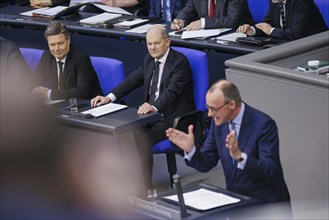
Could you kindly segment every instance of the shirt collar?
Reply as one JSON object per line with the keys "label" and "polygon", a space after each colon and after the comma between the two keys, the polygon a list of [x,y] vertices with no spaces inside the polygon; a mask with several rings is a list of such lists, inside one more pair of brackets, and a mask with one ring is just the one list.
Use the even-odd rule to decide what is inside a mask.
{"label": "shirt collar", "polygon": [[169,53],[170,49],[170,47],[169,47],[166,52],[159,60],[155,59],[155,61],[160,61],[162,65],[163,64],[165,63]]}
{"label": "shirt collar", "polygon": [[57,64],[59,60],[60,61],[65,64],[65,63],[67,56],[66,57],[60,60],[61,59],[56,58],[56,59]]}
{"label": "shirt collar", "polygon": [[236,125],[240,126],[242,122],[242,118],[245,110],[245,105],[242,101],[240,111],[238,115],[235,117],[233,121],[235,125]]}

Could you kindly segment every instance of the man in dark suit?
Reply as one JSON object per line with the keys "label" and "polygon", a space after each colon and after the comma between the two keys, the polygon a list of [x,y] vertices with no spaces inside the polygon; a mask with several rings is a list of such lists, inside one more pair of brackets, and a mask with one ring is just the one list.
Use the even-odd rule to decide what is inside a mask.
{"label": "man in dark suit", "polygon": [[187,2],[187,0],[151,0],[150,2],[150,6],[149,17],[156,17],[164,19],[166,21],[167,21],[171,22],[178,14],[184,7]]}
{"label": "man in dark suit", "polygon": [[44,34],[48,42],[49,51],[45,51],[41,58],[40,62],[37,67],[35,75],[37,85],[43,85],[47,84],[47,87],[42,86],[38,86],[32,91],[42,99],[67,99],[71,97],[90,98],[102,93],[97,75],[91,63],[89,56],[85,54],[78,48],[70,44],[70,33],[66,26],[57,21],[52,21],[47,28]]}
{"label": "man in dark suit", "polygon": [[275,121],[267,115],[253,108],[242,102],[241,97],[237,88],[233,83],[225,80],[220,80],[209,89],[206,96],[206,100],[208,111],[208,116],[213,118],[209,134],[203,146],[199,149],[194,148],[193,129],[193,124],[188,127],[188,134],[171,128],[166,131],[167,135],[171,141],[185,151],[186,163],[201,172],[206,172],[215,167],[220,158],[224,172],[228,190],[258,199],[264,202],[277,202],[290,201],[289,193],[284,180],[279,154],[279,143],[278,130]]}
{"label": "man in dark suit", "polygon": [[154,144],[166,138],[165,134],[165,130],[171,126],[176,117],[186,113],[195,109],[193,94],[192,76],[190,66],[186,57],[180,53],[170,48],[170,39],[167,30],[161,25],[156,25],[149,29],[146,35],[147,48],[149,53],[145,57],[143,65],[133,72],[106,97],[98,96],[91,100],[91,106],[97,106],[118,100],[126,95],[131,91],[139,87],[144,85],[145,90],[144,95],[144,103],[138,109],[138,114],[145,114],[153,112],[158,112],[162,114],[161,120],[148,125],[141,130],[135,132],[135,138],[145,176],[146,188],[152,188],[152,170],[153,158],[150,149]]}
{"label": "man in dark suit", "polygon": [[0,76],[5,77],[30,77],[31,73],[29,68],[27,64],[18,47],[12,42],[0,36]]}
{"label": "man in dark suit", "polygon": [[313,0],[269,0],[269,9],[262,23],[256,24],[254,28],[250,23],[240,26],[237,30],[237,32],[241,32],[251,36],[258,35],[266,35],[277,38],[288,40],[293,40],[315,34],[328,30],[328,28],[318,8]]}
{"label": "man in dark suit", "polygon": [[210,29],[215,28],[236,28],[240,25],[246,23],[254,23],[252,16],[248,6],[247,0],[190,0],[180,12],[174,20],[171,26],[172,30],[178,30],[184,27],[188,30]]}

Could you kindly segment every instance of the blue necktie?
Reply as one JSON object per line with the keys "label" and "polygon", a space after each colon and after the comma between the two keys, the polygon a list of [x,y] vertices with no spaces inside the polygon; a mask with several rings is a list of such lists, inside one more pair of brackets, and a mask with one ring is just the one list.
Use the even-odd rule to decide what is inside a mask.
{"label": "blue necktie", "polygon": [[167,21],[171,22],[171,17],[170,8],[168,8],[167,4],[170,4],[170,1],[166,0],[163,0],[162,3],[162,18]]}
{"label": "blue necktie", "polygon": [[236,140],[238,136],[236,129],[235,128],[235,123],[232,121],[229,122],[229,123],[231,127],[230,131],[235,131],[235,136],[234,134]]}

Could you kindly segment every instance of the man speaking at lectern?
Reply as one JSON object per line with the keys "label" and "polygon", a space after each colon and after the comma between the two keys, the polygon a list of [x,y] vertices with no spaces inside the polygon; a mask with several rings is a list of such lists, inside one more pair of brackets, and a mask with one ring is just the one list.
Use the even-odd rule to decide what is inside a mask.
{"label": "man speaking at lectern", "polygon": [[192,76],[190,66],[186,57],[182,54],[170,48],[170,39],[167,30],[161,25],[155,25],[149,29],[146,35],[146,42],[149,54],[145,56],[144,62],[137,70],[133,72],[107,96],[97,96],[91,100],[91,106],[95,107],[118,100],[140,86],[144,86],[144,103],[138,109],[138,114],[147,114],[153,112],[158,112],[162,114],[162,118],[158,121],[144,127],[141,131],[135,132],[135,137],[138,150],[145,176],[146,188],[152,188],[152,172],[153,156],[150,150],[154,144],[166,138],[165,134],[165,130],[171,126],[176,117],[182,115],[195,109],[193,94]]}
{"label": "man speaking at lectern", "polygon": [[225,80],[220,80],[209,89],[206,95],[206,102],[208,110],[208,116],[213,118],[209,134],[204,144],[199,150],[194,147],[193,125],[188,126],[188,134],[181,131],[171,128],[166,131],[168,138],[184,151],[187,165],[191,166],[201,172],[206,172],[215,167],[220,159],[224,171],[227,189],[234,192],[258,199],[266,203],[290,201],[290,196],[283,175],[279,154],[279,143],[278,130],[276,124],[272,118],[242,102],[241,97],[237,88],[233,83]]}

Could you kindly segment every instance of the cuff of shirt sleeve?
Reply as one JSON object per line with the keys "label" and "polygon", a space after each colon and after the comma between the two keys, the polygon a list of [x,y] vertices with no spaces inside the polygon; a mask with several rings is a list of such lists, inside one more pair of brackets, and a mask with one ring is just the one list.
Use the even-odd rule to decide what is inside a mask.
{"label": "cuff of shirt sleeve", "polygon": [[51,100],[51,91],[53,90],[49,89],[47,93],[47,99],[50,100]]}
{"label": "cuff of shirt sleeve", "polygon": [[270,32],[271,35],[272,33],[275,28],[272,28]]}
{"label": "cuff of shirt sleeve", "polygon": [[242,152],[241,155],[241,156],[243,159],[243,160],[238,162],[237,164],[237,168],[243,170],[246,164],[247,159],[248,157],[246,153]]}
{"label": "cuff of shirt sleeve", "polygon": [[201,18],[200,21],[201,19],[201,24],[200,29],[204,29],[205,27],[205,18]]}
{"label": "cuff of shirt sleeve", "polygon": [[256,30],[255,27],[251,26],[252,32],[249,36],[254,36],[256,34]]}
{"label": "cuff of shirt sleeve", "polygon": [[151,105],[153,109],[154,108],[156,111],[157,113],[158,111],[158,110],[155,106]]}
{"label": "cuff of shirt sleeve", "polygon": [[196,151],[196,147],[194,145],[190,153],[188,153],[184,151],[184,158],[188,160],[189,162],[191,160]]}
{"label": "cuff of shirt sleeve", "polygon": [[116,96],[112,93],[108,94],[107,97],[109,97],[111,99],[111,103],[112,102],[116,101]]}

